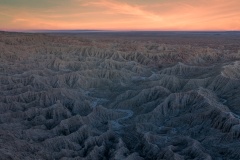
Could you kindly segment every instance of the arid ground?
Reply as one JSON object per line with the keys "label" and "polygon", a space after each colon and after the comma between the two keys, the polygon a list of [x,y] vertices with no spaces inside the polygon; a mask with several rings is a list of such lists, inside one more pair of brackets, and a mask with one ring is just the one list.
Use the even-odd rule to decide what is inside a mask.
{"label": "arid ground", "polygon": [[85,33],[20,33],[0,32],[0,159],[6,160],[10,159],[19,160],[27,159],[96,160],[105,160],[109,159],[118,160],[134,160],[151,159],[182,160],[186,159],[205,160],[240,159],[240,32],[153,32]]}

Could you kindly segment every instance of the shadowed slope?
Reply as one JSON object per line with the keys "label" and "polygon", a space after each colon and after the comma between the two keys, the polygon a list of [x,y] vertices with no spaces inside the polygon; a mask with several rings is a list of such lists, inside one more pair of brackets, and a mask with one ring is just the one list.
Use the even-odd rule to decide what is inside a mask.
{"label": "shadowed slope", "polygon": [[[215,38],[207,39],[204,45],[201,38],[192,37],[193,43],[188,43],[189,39],[178,37],[165,38],[132,36],[125,38],[121,36],[85,35],[80,36],[36,34],[6,33],[0,33],[0,149],[0,159],[129,159],[240,159],[240,117],[239,98],[240,94],[239,45],[228,36],[226,41],[219,39],[224,44],[215,44]],[[221,47],[220,45],[228,46],[234,44],[235,48]]]}

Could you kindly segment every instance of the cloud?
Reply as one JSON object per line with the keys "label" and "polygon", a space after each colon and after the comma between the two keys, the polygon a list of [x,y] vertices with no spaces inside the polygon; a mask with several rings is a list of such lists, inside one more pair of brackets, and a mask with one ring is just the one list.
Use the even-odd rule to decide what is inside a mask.
{"label": "cloud", "polygon": [[[6,28],[13,29],[114,29],[127,30],[131,29],[142,30],[240,30],[239,20],[240,14],[239,5],[240,7],[240,1],[236,0],[200,0],[196,1],[188,0],[173,0],[165,1],[151,0],[147,1],[139,0],[87,0],[62,0],[58,1],[54,0],[46,8],[38,7],[40,8],[31,7],[31,5],[27,5],[28,8],[21,7],[14,7],[17,5],[0,5],[0,18]],[[40,2],[50,3],[44,1]]]}
{"label": "cloud", "polygon": [[96,1],[88,2],[82,5],[87,6],[91,6],[102,7],[110,13],[115,14],[124,14],[133,16],[137,16],[143,18],[145,18],[153,20],[161,20],[161,16],[158,15],[147,11],[142,9],[138,6],[136,5],[134,6],[127,3],[119,2],[120,1],[106,0],[100,0]]}

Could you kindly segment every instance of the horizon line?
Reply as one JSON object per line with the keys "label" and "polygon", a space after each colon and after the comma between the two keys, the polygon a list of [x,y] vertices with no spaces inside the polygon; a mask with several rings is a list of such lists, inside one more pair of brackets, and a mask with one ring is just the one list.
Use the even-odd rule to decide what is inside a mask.
{"label": "horizon line", "polygon": [[59,29],[55,30],[51,29],[42,29],[44,30],[39,29],[21,30],[4,30],[0,29],[0,32],[13,32],[30,33],[35,33],[58,32],[84,32],[103,32],[101,33],[106,32],[240,32],[240,30],[133,30],[135,29],[129,30],[123,30],[105,29]]}

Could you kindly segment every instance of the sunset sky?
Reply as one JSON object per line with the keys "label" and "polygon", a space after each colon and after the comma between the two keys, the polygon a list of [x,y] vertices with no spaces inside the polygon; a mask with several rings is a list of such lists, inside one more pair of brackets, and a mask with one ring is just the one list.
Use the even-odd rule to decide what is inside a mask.
{"label": "sunset sky", "polygon": [[240,30],[240,0],[0,0],[0,30],[60,30],[83,29],[116,30]]}

